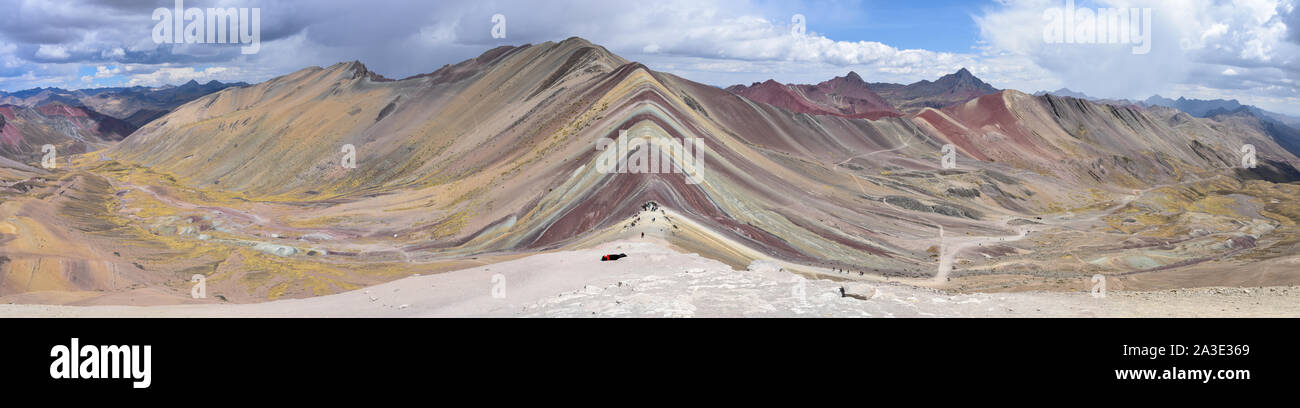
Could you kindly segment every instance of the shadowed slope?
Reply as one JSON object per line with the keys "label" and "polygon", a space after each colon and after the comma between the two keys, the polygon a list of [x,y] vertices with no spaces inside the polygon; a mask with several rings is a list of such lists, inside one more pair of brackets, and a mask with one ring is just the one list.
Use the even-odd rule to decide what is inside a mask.
{"label": "shadowed slope", "polygon": [[42,155],[41,147],[46,144],[54,145],[59,155],[78,154],[107,147],[131,134],[135,127],[127,123],[83,107],[52,103],[33,108],[28,108],[11,105],[0,105],[0,156],[23,162],[36,163]]}

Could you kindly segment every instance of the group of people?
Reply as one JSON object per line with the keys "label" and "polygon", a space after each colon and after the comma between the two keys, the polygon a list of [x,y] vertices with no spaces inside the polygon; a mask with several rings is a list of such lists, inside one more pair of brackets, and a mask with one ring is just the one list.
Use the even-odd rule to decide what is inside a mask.
{"label": "group of people", "polygon": [[[674,229],[680,229],[677,225],[672,223],[671,219],[666,215],[666,211],[658,207],[657,203],[653,202],[648,202],[642,206],[642,210],[652,212],[659,211],[672,227]],[[641,217],[637,216],[632,222],[625,226],[625,229],[635,228],[641,221]],[[668,231],[665,229],[661,229],[661,232],[669,232],[675,235],[675,231]],[[657,221],[657,217],[652,217],[651,222],[653,223]],[[645,238],[645,231],[640,233],[641,238]]]}
{"label": "group of people", "polygon": [[[838,273],[845,274],[850,274],[854,272],[843,268],[833,267],[831,269],[836,272]],[[860,276],[865,276],[865,272],[860,270],[856,271],[859,275]]]}

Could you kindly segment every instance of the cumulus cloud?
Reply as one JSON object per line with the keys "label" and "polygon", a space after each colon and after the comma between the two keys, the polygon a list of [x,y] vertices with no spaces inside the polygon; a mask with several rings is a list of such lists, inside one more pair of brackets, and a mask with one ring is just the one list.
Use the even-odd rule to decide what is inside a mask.
{"label": "cumulus cloud", "polygon": [[1051,73],[1057,83],[1094,95],[1139,98],[1155,93],[1188,92],[1200,97],[1253,99],[1272,108],[1290,110],[1300,92],[1294,86],[1300,49],[1295,42],[1288,40],[1288,19],[1294,22],[1294,0],[1248,0],[1226,1],[1202,0],[1105,0],[1077,3],[1077,8],[1135,8],[1152,10],[1152,45],[1148,54],[1134,54],[1128,46],[1113,44],[1050,43],[1044,40],[1045,12],[1053,8],[1064,8],[1067,3],[1061,0],[1006,0],[976,18],[983,38],[993,47],[1022,57]]}
{"label": "cumulus cloud", "polygon": [[116,75],[121,72],[121,67],[117,67],[97,66],[96,69],[95,78],[107,78]]}
{"label": "cumulus cloud", "polygon": [[190,67],[165,67],[146,73],[132,74],[126,86],[157,86],[184,83],[192,80],[200,82],[205,82],[222,78],[232,76],[232,68],[222,67],[211,67],[200,70]]}
{"label": "cumulus cloud", "polygon": [[57,45],[49,45],[43,44],[38,47],[38,49],[34,55],[40,58],[50,60],[63,60],[67,59],[71,56],[65,47]]}

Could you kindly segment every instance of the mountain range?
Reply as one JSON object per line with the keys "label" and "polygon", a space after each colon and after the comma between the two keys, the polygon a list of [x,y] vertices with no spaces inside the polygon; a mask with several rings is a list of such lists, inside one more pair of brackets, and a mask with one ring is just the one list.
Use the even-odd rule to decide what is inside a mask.
{"label": "mountain range", "polygon": [[1080,92],[1073,91],[1067,88],[1062,88],[1055,91],[1047,92],[1049,91],[1041,91],[1034,93],[1034,96],[1041,96],[1049,94],[1054,95],[1060,97],[1070,97],[1079,99],[1096,100],[1084,93]]}
{"label": "mountain range", "polygon": [[940,108],[964,102],[986,95],[998,92],[998,90],[973,75],[969,70],[963,68],[952,74],[946,75],[933,82],[925,80],[906,85],[887,83],[870,83],[871,87],[894,106],[902,110],[910,112],[918,111],[925,108]]}
{"label": "mountain range", "polygon": [[1066,88],[1062,88],[1055,91],[1040,91],[1034,94],[1040,96],[1050,94],[1057,96],[1070,97],[1089,100],[1109,104],[1147,106],[1145,107],[1160,106],[1177,109],[1197,117],[1209,117],[1219,113],[1231,112],[1243,109],[1266,119],[1276,121],[1291,127],[1300,126],[1300,118],[1284,114],[1268,111],[1252,105],[1244,105],[1234,99],[1216,99],[1212,100],[1192,99],[1181,97],[1176,100],[1154,95],[1144,100],[1136,102],[1124,99],[1111,99],[1095,98],[1080,92],[1076,92]]}
{"label": "mountain range", "polygon": [[1244,110],[1264,118],[1282,123],[1292,127],[1300,125],[1300,118],[1265,110],[1252,105],[1244,105],[1234,99],[1230,100],[1220,99],[1211,100],[1189,99],[1181,97],[1176,100],[1165,98],[1155,94],[1141,103],[1150,106],[1162,106],[1174,108],[1198,117],[1208,117],[1220,113]]}
{"label": "mountain range", "polygon": [[749,86],[737,85],[726,88],[726,90],[751,100],[785,108],[800,113],[833,115],[851,118],[877,119],[902,116],[901,112],[880,96],[873,92],[857,73],[851,72],[844,77],[839,77],[814,85],[786,85],[770,80]]}
{"label": "mountain range", "polygon": [[37,88],[9,93],[0,91],[0,135],[0,156],[30,163],[44,144],[54,145],[61,153],[78,154],[105,148],[129,135],[141,126],[166,114],[176,107],[205,95],[232,87],[246,86],[246,83],[223,83],[213,80],[204,85],[192,80],[179,86],[102,88],[78,90],[67,90],[56,88]]}
{"label": "mountain range", "polygon": [[[1300,283],[1290,257],[1300,241],[1299,159],[1270,123],[1226,112],[1203,118],[1170,108],[1104,104],[1078,98],[995,89],[966,71],[908,85],[869,83],[854,73],[814,85],[790,85],[769,81],[720,89],[632,62],[578,37],[559,42],[498,47],[463,62],[404,79],[384,78],[357,61],[307,68],[257,84],[223,89],[184,103],[95,154],[72,157],[68,167],[49,175],[15,170],[0,187],[0,231],[27,231],[0,235],[0,298],[42,291],[76,291],[73,301],[109,302],[127,286],[156,288],[159,297],[181,296],[192,274],[207,275],[208,290],[236,303],[341,292],[418,273],[433,273],[538,253],[644,238],[744,269],[755,261],[775,262],[793,273],[853,280],[886,279],[959,291],[1047,290],[1074,291],[1098,273],[1112,277],[1112,289]],[[657,171],[610,171],[609,158],[635,162],[653,148]],[[1252,145],[1259,166],[1243,168],[1242,147]],[[601,150],[610,145],[632,146],[627,150]]]}
{"label": "mountain range", "polygon": [[83,106],[112,117],[126,121],[133,126],[138,127],[165,114],[176,107],[199,97],[231,87],[248,86],[247,82],[225,83],[213,80],[202,84],[193,80],[178,86],[148,87],[139,86],[68,90],[57,88],[37,88],[10,93],[0,91],[0,104],[6,104],[27,107],[35,107],[50,103],[60,103],[72,106]]}
{"label": "mountain range", "polygon": [[964,68],[955,73],[944,76],[933,82],[925,80],[907,85],[888,83],[867,83],[855,72],[814,85],[782,84],[772,80],[753,84],[749,86],[737,85],[729,86],[726,90],[754,101],[766,103],[800,113],[875,120],[887,117],[902,117],[904,112],[914,113],[925,108],[941,108],[961,103],[999,91],[985,83]]}

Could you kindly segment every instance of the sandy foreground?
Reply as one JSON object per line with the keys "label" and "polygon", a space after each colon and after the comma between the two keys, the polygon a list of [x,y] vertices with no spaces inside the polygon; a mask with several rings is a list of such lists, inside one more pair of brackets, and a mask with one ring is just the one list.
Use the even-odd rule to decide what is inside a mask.
{"label": "sandy foreground", "polygon": [[[655,243],[622,241],[592,249],[541,254],[501,263],[427,276],[416,276],[336,295],[252,304],[201,304],[158,306],[104,306],[0,305],[0,317],[536,317],[1293,317],[1300,316],[1300,287],[1187,289],[1153,292],[1110,292],[1102,299],[1086,293],[991,293],[955,294],[900,284],[849,282],[805,278],[761,262],[742,272],[695,254],[682,254]],[[598,260],[606,253],[625,253],[630,257],[610,263]]]}

